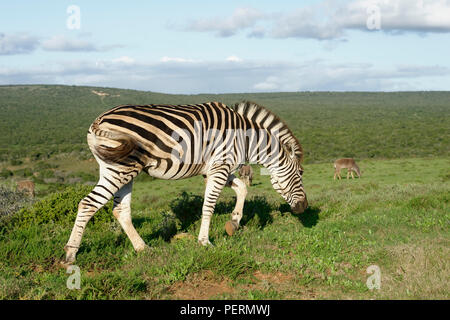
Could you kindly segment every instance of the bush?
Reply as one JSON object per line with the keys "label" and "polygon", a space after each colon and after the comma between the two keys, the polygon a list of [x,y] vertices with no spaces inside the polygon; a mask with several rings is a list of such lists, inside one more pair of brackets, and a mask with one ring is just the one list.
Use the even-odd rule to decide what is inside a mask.
{"label": "bush", "polygon": [[[66,224],[72,224],[75,220],[79,202],[90,193],[93,187],[77,185],[77,186],[70,187],[61,192],[50,194],[42,200],[36,203],[31,207],[20,210],[13,221],[14,226],[26,226],[32,224],[41,224],[51,222]],[[113,220],[112,209],[112,203],[111,201],[97,212],[92,218],[90,222],[94,224],[114,221]]]}
{"label": "bush", "polygon": [[22,161],[18,159],[12,159],[10,162],[11,165],[15,166],[23,164],[23,161]]}
{"label": "bush", "polygon": [[178,229],[177,226],[177,221],[176,216],[170,213],[166,213],[162,212],[163,219],[161,222],[158,226],[158,230],[153,234],[156,236],[161,237],[164,241],[168,241],[176,234]]}
{"label": "bush", "polygon": [[6,217],[11,215],[18,211],[23,207],[30,202],[29,198],[24,196],[25,195],[21,192],[12,191],[0,185],[0,218]]}
{"label": "bush", "polygon": [[14,176],[21,177],[28,177],[33,176],[33,172],[31,168],[23,168],[25,169],[20,169],[13,172]]}
{"label": "bush", "polygon": [[170,203],[170,207],[173,212],[180,223],[181,230],[186,230],[194,221],[198,220],[201,216],[202,209],[203,205],[203,197],[189,193],[183,192],[180,197]]}
{"label": "bush", "polygon": [[13,176],[13,172],[5,168],[0,171],[0,178],[4,178],[5,179],[9,177]]}
{"label": "bush", "polygon": [[44,179],[54,178],[55,177],[55,173],[54,171],[49,169],[44,169],[46,170],[42,170],[39,174],[39,178]]}

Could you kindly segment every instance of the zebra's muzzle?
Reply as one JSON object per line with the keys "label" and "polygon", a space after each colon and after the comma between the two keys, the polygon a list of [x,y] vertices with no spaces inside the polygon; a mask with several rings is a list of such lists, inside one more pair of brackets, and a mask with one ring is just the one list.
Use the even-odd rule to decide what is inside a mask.
{"label": "zebra's muzzle", "polygon": [[308,202],[306,196],[304,196],[306,197],[302,200],[296,202],[291,208],[294,213],[300,214],[304,212],[307,208],[308,206]]}

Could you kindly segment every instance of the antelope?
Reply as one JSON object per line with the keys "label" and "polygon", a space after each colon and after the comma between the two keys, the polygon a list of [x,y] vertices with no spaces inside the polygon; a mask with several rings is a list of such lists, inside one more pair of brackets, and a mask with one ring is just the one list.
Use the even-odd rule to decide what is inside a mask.
{"label": "antelope", "polygon": [[243,165],[239,170],[239,174],[241,179],[244,180],[244,181],[247,186],[251,186],[252,185],[253,175],[253,170],[251,166],[249,165]]}
{"label": "antelope", "polygon": [[33,181],[27,180],[23,180],[25,181],[19,181],[17,184],[17,191],[20,192],[24,192],[30,196],[30,197],[34,197],[35,195],[35,185]]}
{"label": "antelope", "polygon": [[340,173],[341,169],[345,168],[348,170],[347,173],[347,179],[349,179],[350,172],[352,177],[354,180],[353,170],[357,174],[360,179],[361,175],[360,170],[354,159],[350,158],[343,158],[335,161],[334,165],[335,170],[334,177],[335,180],[337,175],[340,180],[341,178]]}

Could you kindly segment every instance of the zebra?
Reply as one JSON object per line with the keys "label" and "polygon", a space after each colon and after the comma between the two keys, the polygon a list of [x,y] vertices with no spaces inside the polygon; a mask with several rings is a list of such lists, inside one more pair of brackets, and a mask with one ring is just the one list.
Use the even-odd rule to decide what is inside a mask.
{"label": "zebra", "polygon": [[168,180],[187,178],[202,174],[206,183],[198,242],[203,245],[210,245],[209,236],[209,225],[218,197],[225,186],[231,187],[237,195],[235,208],[225,226],[227,233],[232,236],[239,227],[247,191],[245,184],[233,174],[245,163],[257,163],[265,166],[270,174],[273,187],[290,205],[294,213],[301,213],[307,208],[308,204],[302,181],[303,169],[302,165],[303,149],[299,142],[284,122],[269,110],[253,102],[244,101],[231,108],[219,102],[185,105],[121,105],[103,113],[91,124],[87,134],[88,145],[99,165],[99,180],[91,192],[79,202],[77,214],[69,240],[65,246],[66,257],[62,264],[71,265],[75,260],[86,225],[95,213],[113,197],[113,215],[119,222],[137,252],[144,250],[146,246],[132,224],[130,207],[133,179],[143,171],[154,177]]}

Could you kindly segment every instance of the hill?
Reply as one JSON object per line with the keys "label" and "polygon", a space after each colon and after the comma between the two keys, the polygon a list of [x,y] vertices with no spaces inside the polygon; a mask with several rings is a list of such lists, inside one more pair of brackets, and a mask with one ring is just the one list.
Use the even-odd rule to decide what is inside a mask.
{"label": "hill", "polygon": [[90,157],[86,142],[86,132],[91,122],[102,112],[119,104],[180,104],[219,101],[232,105],[242,100],[252,100],[272,110],[284,120],[304,146],[306,163],[327,162],[339,157],[372,158],[422,157],[435,156],[448,156],[450,151],[450,92],[397,92],[389,93],[347,92],[343,93],[331,92],[268,93],[234,94],[171,95],[151,92],[108,88],[50,85],[0,86],[0,162],[26,157],[36,160],[60,153],[73,152],[83,158]]}

